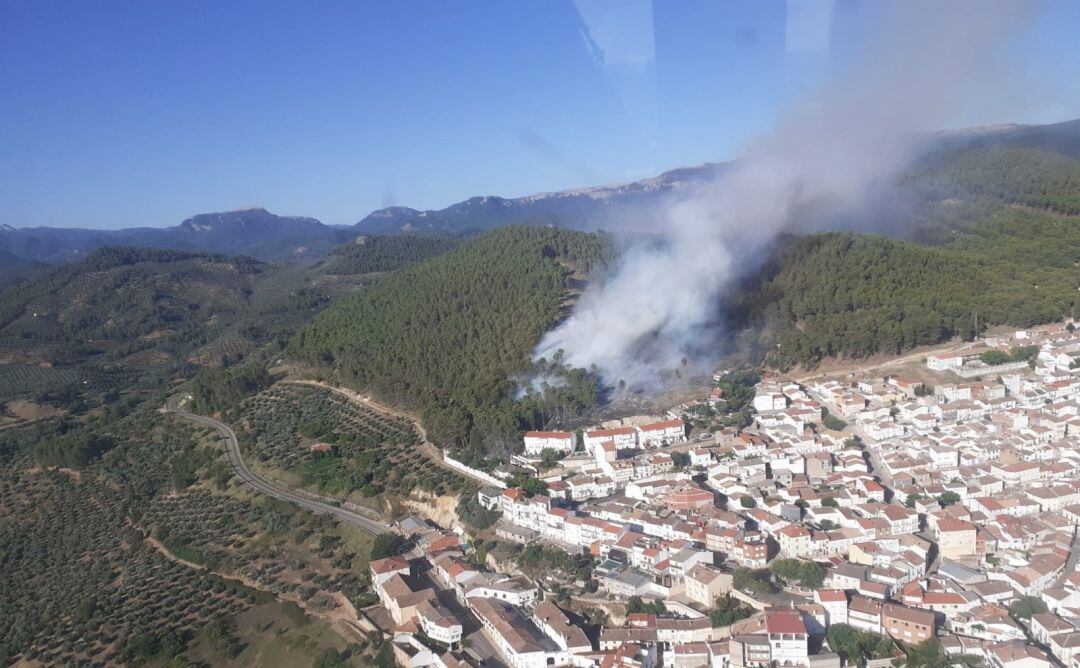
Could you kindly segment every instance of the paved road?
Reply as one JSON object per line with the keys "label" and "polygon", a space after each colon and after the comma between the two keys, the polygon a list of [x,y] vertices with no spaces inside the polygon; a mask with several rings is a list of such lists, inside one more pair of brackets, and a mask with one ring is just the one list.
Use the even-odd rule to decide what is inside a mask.
{"label": "paved road", "polygon": [[214,419],[188,412],[182,408],[183,394],[168,398],[165,408],[183,418],[216,430],[225,442],[229,461],[235,474],[244,484],[270,497],[289,502],[318,514],[329,514],[344,522],[376,535],[394,530],[389,526],[378,522],[359,514],[340,507],[307,498],[290,490],[280,487],[252,473],[243,461],[236,435],[228,425]]}

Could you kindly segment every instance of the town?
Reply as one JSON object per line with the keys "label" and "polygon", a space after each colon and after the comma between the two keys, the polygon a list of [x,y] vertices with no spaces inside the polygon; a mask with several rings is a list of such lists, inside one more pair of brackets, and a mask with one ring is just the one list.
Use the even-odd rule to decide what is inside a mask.
{"label": "town", "polygon": [[460,525],[446,531],[415,517],[399,523],[402,533],[416,540],[414,551],[370,563],[371,577],[399,651],[410,665],[591,666],[609,668],[887,665],[989,665],[1003,668],[1080,667],[1080,579],[1075,542],[1080,518],[1080,333],[1069,323],[985,338],[907,363],[801,379],[778,375],[761,378],[749,399],[753,423],[706,433],[690,428],[695,415],[725,404],[720,373],[707,397],[662,416],[627,418],[583,430],[528,432],[513,464],[482,476],[491,482],[476,494],[481,507],[500,516],[493,528],[497,543],[543,554],[563,554],[588,565],[586,576],[552,570],[531,578],[490,554],[477,558],[474,537]]}

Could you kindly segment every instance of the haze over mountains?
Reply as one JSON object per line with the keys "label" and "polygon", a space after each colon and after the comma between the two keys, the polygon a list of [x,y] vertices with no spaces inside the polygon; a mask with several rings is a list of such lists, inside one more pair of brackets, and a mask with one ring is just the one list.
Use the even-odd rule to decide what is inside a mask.
{"label": "haze over mountains", "polygon": [[97,248],[116,245],[150,247],[244,255],[266,260],[313,260],[323,257],[333,247],[354,237],[352,233],[327,226],[313,218],[275,215],[260,207],[227,212],[200,214],[187,219],[178,225],[164,228],[130,228],[115,230],[95,230],[75,228],[24,228],[0,227],[0,249],[27,260],[54,263],[80,259]]}
{"label": "haze over mountains", "polygon": [[333,247],[360,235],[409,233],[449,235],[492,229],[512,224],[538,224],[590,229],[600,227],[613,216],[646,210],[664,196],[713,175],[720,166],[711,164],[673,170],[654,178],[616,186],[575,189],[511,199],[491,196],[475,197],[439,210],[422,211],[399,205],[374,211],[352,226],[331,226],[309,217],[280,216],[259,208],[196,215],[173,227],[94,230],[75,228],[18,228],[0,225],[0,249],[26,260],[41,262],[63,262],[78,259],[95,249],[107,245],[146,246],[245,255],[268,261],[315,261],[326,256]]}
{"label": "haze over mountains", "polygon": [[[391,234],[457,235],[515,224],[550,225],[584,230],[625,229],[647,230],[650,213],[672,195],[716,176],[726,164],[710,163],[704,165],[674,169],[653,178],[619,185],[580,188],[516,198],[477,196],[438,210],[418,210],[401,205],[375,210],[351,226],[329,226],[311,217],[277,215],[261,208],[195,215],[175,226],[162,228],[141,227],[110,230],[52,227],[22,228],[0,224],[0,252],[3,265],[19,265],[19,276],[36,264],[74,261],[103,246],[140,246],[243,255],[263,260],[313,262],[326,257],[334,247],[362,235]],[[1080,119],[1056,124],[1039,126],[1007,125],[942,132],[935,139],[942,149],[991,145],[1012,145],[1044,149],[1075,158],[1080,156]]]}

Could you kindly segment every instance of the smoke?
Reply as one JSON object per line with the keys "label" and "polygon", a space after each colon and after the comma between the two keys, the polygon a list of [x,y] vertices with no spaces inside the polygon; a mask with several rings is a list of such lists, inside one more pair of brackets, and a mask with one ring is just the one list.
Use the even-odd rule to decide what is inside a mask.
{"label": "smoke", "polygon": [[752,142],[730,170],[665,207],[654,229],[666,239],[664,244],[635,245],[624,252],[614,275],[586,291],[569,318],[545,336],[535,351],[538,358],[562,349],[568,365],[586,367],[595,364],[609,383],[621,378],[632,384],[655,381],[657,370],[678,368],[686,359],[708,361],[700,348],[709,346],[719,297],[739,276],[754,269],[768,246],[782,232],[816,232],[833,220],[863,212],[920,150],[918,135],[929,129],[936,129],[988,104],[969,93],[999,75],[1001,65],[995,57],[1011,35],[1029,21],[1030,3],[1008,1],[905,1],[892,4],[881,16],[881,25],[858,62],[788,109],[771,133]]}

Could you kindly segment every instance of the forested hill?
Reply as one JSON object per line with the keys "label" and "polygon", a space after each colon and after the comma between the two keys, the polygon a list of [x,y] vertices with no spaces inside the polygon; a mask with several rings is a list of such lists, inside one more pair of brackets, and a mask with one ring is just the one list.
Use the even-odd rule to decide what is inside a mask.
{"label": "forested hill", "polygon": [[335,296],[346,294],[369,279],[351,275],[325,276],[310,268],[268,264],[252,259],[164,249],[105,247],[78,262],[47,268],[31,279],[0,291],[0,400],[35,399],[76,411],[99,402],[103,393],[116,394],[136,387],[161,392],[177,377],[189,377],[201,367],[232,364],[267,343],[283,341]]}
{"label": "forested hill", "polygon": [[459,236],[364,235],[357,238],[336,248],[330,256],[319,265],[320,270],[328,274],[362,274],[390,272],[409,266],[453,249],[465,241],[467,237]]}
{"label": "forested hill", "polygon": [[773,350],[771,358],[779,366],[814,362],[826,356],[862,356],[878,353],[894,353],[956,337],[970,338],[977,332],[997,323],[1025,327],[1077,314],[1080,274],[1080,162],[1063,154],[1030,147],[998,146],[953,150],[934,157],[909,175],[907,184],[923,198],[909,229],[918,244],[872,235],[834,233],[791,239],[782,244],[752,289],[741,295],[731,313],[734,322],[764,332],[761,349]]}
{"label": "forested hill", "polygon": [[31,260],[27,260],[8,252],[0,250],[0,285],[5,286],[13,285],[26,280],[40,273],[44,269],[44,265]]}
{"label": "forested hill", "polygon": [[333,364],[344,382],[421,412],[428,430],[440,443],[457,443],[513,433],[518,429],[514,410],[506,406],[514,375],[528,367],[528,356],[544,332],[569,308],[569,299],[594,269],[610,260],[611,246],[607,237],[553,228],[508,227],[484,234],[454,250],[379,279],[368,288],[329,307],[293,337],[288,352],[311,362]]}
{"label": "forested hill", "polygon": [[1069,215],[1080,215],[1080,161],[1062,154],[1039,148],[1000,146],[951,151],[932,157],[922,168],[912,172],[907,180],[919,189],[923,198],[931,202],[938,202],[954,198],[965,200],[988,200],[1025,205]]}

